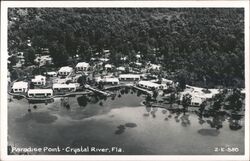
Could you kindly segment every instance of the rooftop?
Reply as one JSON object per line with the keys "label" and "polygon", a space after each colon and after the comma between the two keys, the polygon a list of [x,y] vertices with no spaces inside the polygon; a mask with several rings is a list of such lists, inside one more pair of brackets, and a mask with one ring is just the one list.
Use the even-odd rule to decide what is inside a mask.
{"label": "rooftop", "polygon": [[62,66],[59,70],[59,72],[70,72],[74,69],[73,68],[68,66],[64,66],[63,68]]}
{"label": "rooftop", "polygon": [[61,84],[55,83],[54,85],[53,83],[53,88],[75,88],[76,86],[77,85],[73,83],[65,84]]}
{"label": "rooftop", "polygon": [[28,93],[35,93],[33,94],[40,93],[51,93],[54,91],[51,89],[30,89],[29,88]]}
{"label": "rooftop", "polygon": [[84,62],[80,62],[75,66],[78,67],[89,67],[89,63]]}
{"label": "rooftop", "polygon": [[140,78],[140,75],[136,74],[122,74],[118,76],[120,77],[118,78]]}
{"label": "rooftop", "polygon": [[151,87],[159,87],[162,85],[148,81],[140,81],[137,83]]}
{"label": "rooftop", "polygon": [[28,86],[28,82],[21,81],[19,82],[15,82],[13,83],[13,87],[11,88],[27,88]]}

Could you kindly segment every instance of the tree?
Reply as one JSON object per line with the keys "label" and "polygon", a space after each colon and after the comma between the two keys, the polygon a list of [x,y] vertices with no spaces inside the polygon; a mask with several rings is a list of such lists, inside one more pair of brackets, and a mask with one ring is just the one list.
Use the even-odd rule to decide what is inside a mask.
{"label": "tree", "polygon": [[243,106],[243,97],[241,93],[241,90],[239,88],[235,88],[234,90],[233,88],[232,94],[226,99],[228,102],[227,108],[231,110],[232,110],[233,114],[234,113],[241,111]]}
{"label": "tree", "polygon": [[153,95],[152,95],[154,99],[156,99],[158,95],[158,92],[155,88],[153,91]]}
{"label": "tree", "polygon": [[173,91],[173,93],[171,93],[169,99],[170,107],[172,108],[173,103],[176,101],[176,95]]}
{"label": "tree", "polygon": [[182,105],[184,109],[184,111],[188,111],[188,106],[191,105],[192,96],[191,95],[187,93],[188,94],[183,95],[182,101]]}

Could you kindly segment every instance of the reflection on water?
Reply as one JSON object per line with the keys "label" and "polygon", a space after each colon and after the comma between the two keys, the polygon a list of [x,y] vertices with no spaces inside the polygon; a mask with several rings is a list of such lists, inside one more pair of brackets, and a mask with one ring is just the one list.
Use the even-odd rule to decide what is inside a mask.
{"label": "reflection on water", "polygon": [[[159,154],[163,155],[172,154],[231,154],[233,153],[219,153],[213,151],[213,147],[229,145],[240,148],[239,152],[234,154],[244,154],[244,117],[234,116],[229,116],[224,114],[214,115],[202,114],[198,111],[194,112],[186,112],[156,108],[149,105],[145,106],[140,103],[145,100],[145,96],[140,92],[127,88],[118,91],[114,91],[115,94],[111,97],[107,97],[100,95],[91,95],[61,98],[54,99],[54,102],[46,105],[43,103],[30,104],[24,99],[19,99],[11,98],[8,107],[8,137],[9,144],[13,145],[13,142],[20,147],[27,146],[81,146],[91,146],[104,147],[117,146],[124,149],[124,154]],[[91,153],[80,153],[83,154],[93,154]],[[59,153],[63,155],[69,153]],[[114,155],[119,153],[110,153]],[[30,112],[26,111],[31,108]]]}

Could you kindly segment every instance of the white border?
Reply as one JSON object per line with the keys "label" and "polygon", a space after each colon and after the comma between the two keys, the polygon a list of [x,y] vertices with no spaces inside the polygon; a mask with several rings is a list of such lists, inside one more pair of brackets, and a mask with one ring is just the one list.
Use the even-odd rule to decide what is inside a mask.
{"label": "white border", "polygon": [[[249,91],[250,93],[249,84],[249,71],[248,73],[249,65],[249,0],[243,0],[241,1],[1,1],[1,66],[0,70],[1,76],[1,93],[0,97],[1,105],[1,147],[0,146],[1,153],[0,160],[60,160],[160,160],[173,160],[171,161],[180,160],[191,160],[195,161],[200,160],[220,160],[227,161],[225,160],[238,161],[249,161]],[[245,8],[245,73],[246,95],[246,104],[245,127],[245,155],[236,156],[234,155],[224,155],[220,156],[214,155],[146,155],[100,155],[96,156],[90,155],[79,155],[75,156],[63,155],[58,155],[54,156],[50,155],[26,156],[8,156],[7,153],[7,85],[7,26],[7,7],[103,7],[152,7],[150,8],[159,7],[185,8],[190,7],[215,7],[213,8],[222,7],[222,8],[233,7],[233,8],[240,7]]]}

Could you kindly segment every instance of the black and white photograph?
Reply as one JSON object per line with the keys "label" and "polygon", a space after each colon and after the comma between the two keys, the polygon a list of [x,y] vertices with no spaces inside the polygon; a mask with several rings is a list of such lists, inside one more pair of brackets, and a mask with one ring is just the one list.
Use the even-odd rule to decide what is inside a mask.
{"label": "black and white photograph", "polygon": [[2,32],[6,32],[6,39],[2,39],[1,58],[1,116],[5,116],[6,125],[2,139],[6,139],[5,152],[7,157],[28,156],[103,156],[144,156],[163,157],[174,156],[180,157],[187,156],[210,156],[227,157],[245,161],[249,159],[249,128],[248,77],[246,68],[249,63],[249,39],[249,14],[247,1],[231,6],[226,5],[210,6],[183,5],[171,7],[170,3],[145,2],[146,6],[140,6],[140,3],[130,1],[128,5],[113,6],[111,1],[105,6],[94,5],[88,6],[78,2],[72,2],[74,6],[41,5],[15,6],[13,2],[2,11],[6,21],[1,27]]}

